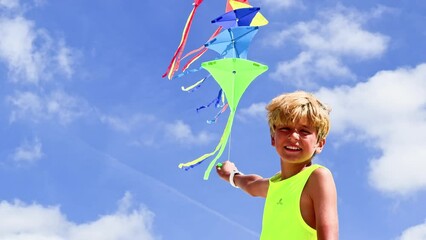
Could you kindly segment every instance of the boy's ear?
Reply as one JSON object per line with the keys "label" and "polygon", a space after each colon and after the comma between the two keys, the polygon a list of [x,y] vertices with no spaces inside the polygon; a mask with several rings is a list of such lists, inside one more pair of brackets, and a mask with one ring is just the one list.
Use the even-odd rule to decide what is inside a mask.
{"label": "boy's ear", "polygon": [[321,153],[322,150],[326,142],[326,139],[322,139],[318,141],[315,153]]}
{"label": "boy's ear", "polygon": [[275,146],[275,141],[274,136],[271,135],[271,145],[274,146]]}

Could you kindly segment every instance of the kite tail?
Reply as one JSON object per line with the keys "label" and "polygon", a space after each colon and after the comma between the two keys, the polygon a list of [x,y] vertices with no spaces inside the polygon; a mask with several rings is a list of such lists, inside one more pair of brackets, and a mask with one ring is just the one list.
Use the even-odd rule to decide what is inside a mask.
{"label": "kite tail", "polygon": [[182,91],[191,92],[195,91],[196,90],[201,87],[201,84],[209,77],[211,76],[209,75],[205,77],[194,84],[190,86],[186,87],[182,86],[181,89]]}
{"label": "kite tail", "polygon": [[231,111],[223,134],[220,140],[219,146],[220,145],[221,146],[219,151],[216,156],[210,163],[208,167],[205,172],[204,176],[204,180],[208,180],[210,173],[212,169],[215,165],[217,160],[220,158],[223,153],[225,149],[225,147],[229,139],[230,134],[232,127],[233,121],[235,116],[235,112]]}
{"label": "kite tail", "polygon": [[206,48],[205,47],[204,45],[196,49],[189,52],[180,59],[182,60],[190,56],[191,55],[196,53]]}
{"label": "kite tail", "polygon": [[200,52],[192,58],[183,66],[182,71],[184,71],[189,68],[190,65],[201,57],[208,49],[203,46],[203,47],[200,48],[201,52]]}
{"label": "kite tail", "polygon": [[212,152],[205,154],[194,160],[186,163],[182,163],[177,167],[185,169],[186,171],[200,164],[205,160],[213,155],[217,154],[205,172],[204,179],[207,180],[212,169],[214,165],[217,160],[222,154],[224,150],[230,135],[231,130],[235,113],[231,111],[225,129],[219,142],[215,149]]}
{"label": "kite tail", "polygon": [[[198,52],[198,54],[193,57],[183,66],[182,71],[185,71],[189,66],[203,55],[208,49],[207,49],[204,44],[203,46],[188,53],[182,58],[182,60],[189,56]],[[216,29],[216,30],[211,36],[208,41],[212,40],[214,38],[221,32],[222,28],[222,26],[221,26]]]}
{"label": "kite tail", "polygon": [[174,79],[182,77],[188,74],[197,72],[202,69],[201,65],[199,68],[196,68],[184,71],[185,72],[179,73],[179,74],[172,77],[172,79]]}
{"label": "kite tail", "polygon": [[212,124],[217,122],[217,120],[222,113],[225,112],[228,106],[228,104],[225,104],[221,110],[215,115],[214,119],[210,120],[207,120],[207,122],[208,124]]}
{"label": "kite tail", "polygon": [[197,9],[202,2],[202,0],[194,0],[194,6],[188,18],[183,31],[180,43],[166,71],[162,76],[164,78],[166,75],[171,80],[175,72],[179,69],[180,59],[185,47],[187,40],[188,35],[192,24],[193,18]]}
{"label": "kite tail", "polygon": [[213,103],[215,103],[215,107],[220,107],[220,102],[222,98],[223,101],[222,95],[223,97],[222,91],[223,93],[222,89],[220,89],[216,98],[212,100],[209,104],[201,106],[196,109],[197,112],[202,109],[210,107]]}

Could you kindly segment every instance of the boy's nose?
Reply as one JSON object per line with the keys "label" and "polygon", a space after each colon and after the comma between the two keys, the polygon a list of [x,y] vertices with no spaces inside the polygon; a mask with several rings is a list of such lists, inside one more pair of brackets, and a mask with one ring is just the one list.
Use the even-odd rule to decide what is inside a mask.
{"label": "boy's nose", "polygon": [[299,134],[295,129],[294,131],[292,131],[289,135],[289,139],[299,140],[300,135]]}

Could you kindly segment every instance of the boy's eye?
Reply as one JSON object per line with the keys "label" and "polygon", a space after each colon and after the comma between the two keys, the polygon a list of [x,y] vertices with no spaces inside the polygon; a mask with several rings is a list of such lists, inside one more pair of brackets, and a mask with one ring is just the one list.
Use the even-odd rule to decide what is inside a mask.
{"label": "boy's eye", "polygon": [[290,128],[286,127],[283,127],[278,130],[285,132],[290,131]]}
{"label": "boy's eye", "polygon": [[307,130],[301,130],[301,132],[303,135],[307,135],[311,134],[311,131]]}
{"label": "boy's eye", "polygon": [[302,136],[307,136],[313,133],[312,132],[310,129],[299,129],[301,130],[290,128],[292,127],[282,127],[277,129],[281,132],[288,133],[294,131],[301,135]]}
{"label": "boy's eye", "polygon": [[302,129],[301,132],[311,133],[311,130],[307,129]]}

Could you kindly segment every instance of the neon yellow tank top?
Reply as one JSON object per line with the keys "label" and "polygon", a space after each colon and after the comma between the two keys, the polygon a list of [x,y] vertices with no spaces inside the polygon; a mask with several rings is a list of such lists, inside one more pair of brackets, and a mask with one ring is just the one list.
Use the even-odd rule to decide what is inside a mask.
{"label": "neon yellow tank top", "polygon": [[304,187],[312,172],[316,169],[323,166],[316,164],[306,168],[299,173],[285,180],[281,180],[281,176],[279,172],[269,180],[269,187],[265,203],[262,224],[262,231],[260,240],[317,240],[317,234],[316,230],[312,228],[304,221],[300,211],[300,198]]}

